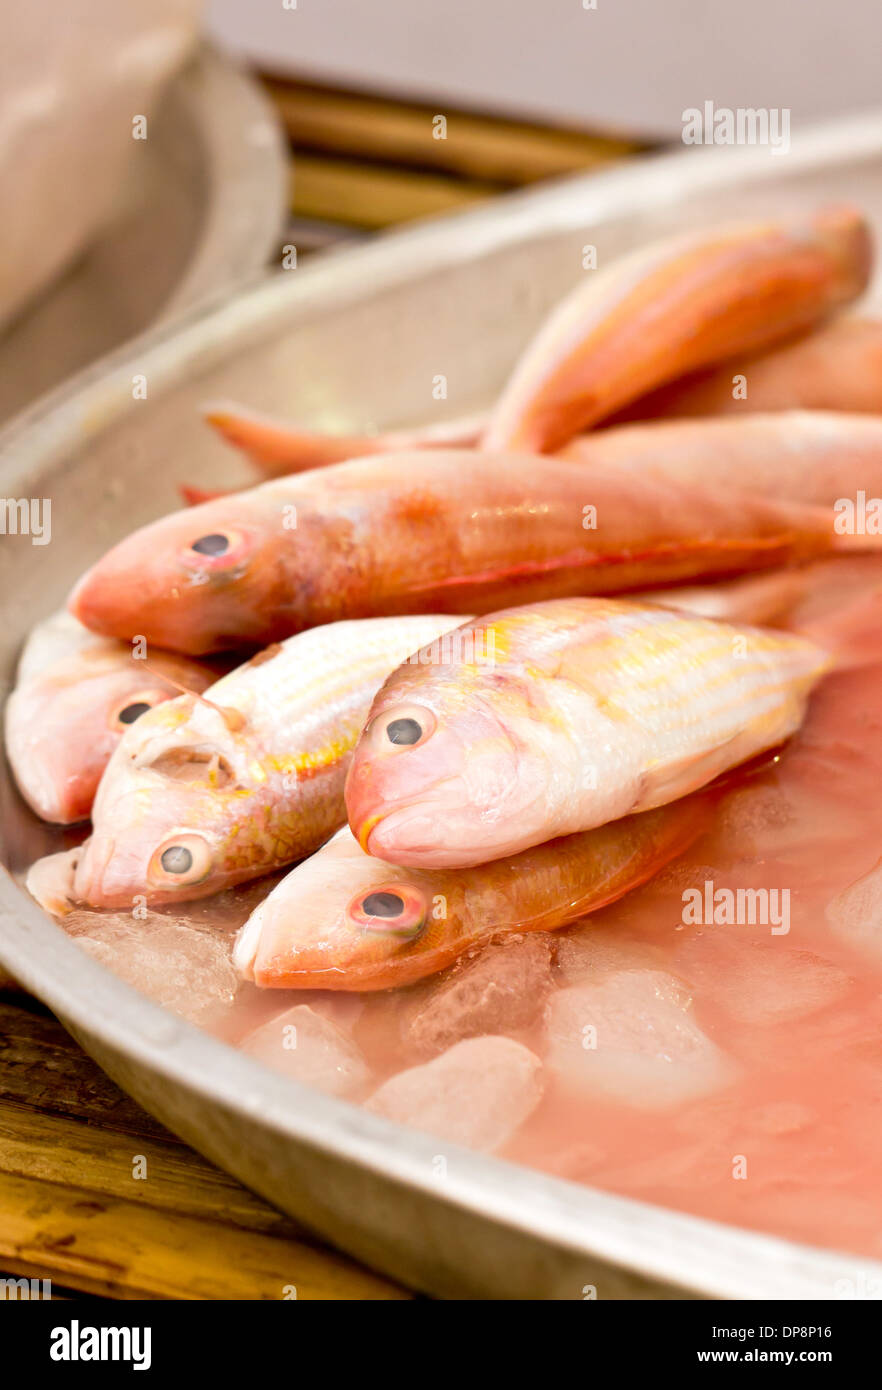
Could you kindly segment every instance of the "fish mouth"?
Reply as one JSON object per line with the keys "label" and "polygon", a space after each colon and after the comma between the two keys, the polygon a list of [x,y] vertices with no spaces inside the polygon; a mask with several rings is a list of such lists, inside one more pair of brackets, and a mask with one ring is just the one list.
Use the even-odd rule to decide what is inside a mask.
{"label": "fish mouth", "polygon": [[[76,900],[86,905],[96,907],[111,907],[117,905],[118,895],[108,894],[104,885],[104,880],[107,869],[113,858],[116,843],[109,837],[103,837],[99,842],[94,834],[81,846],[81,855],[77,864],[74,883]],[[125,901],[130,904],[130,898]]]}
{"label": "fish mouth", "polygon": [[[462,866],[467,852],[455,838],[452,842],[449,833],[450,802],[423,803],[418,811],[408,806],[391,808],[371,816],[361,826],[357,837],[362,848],[373,857],[401,867],[434,868]],[[479,848],[470,862],[481,862],[483,857]],[[467,842],[473,850],[478,840],[470,834]],[[445,812],[449,821],[445,826]]]}
{"label": "fish mouth", "polygon": [[232,950],[232,963],[240,979],[253,983],[255,982],[254,968],[259,950],[263,928],[263,903],[259,905],[237,933]]}
{"label": "fish mouth", "polygon": [[381,811],[368,815],[363,821],[355,834],[359,845],[365,853],[371,853],[368,846],[371,835],[375,827],[390,813]]}

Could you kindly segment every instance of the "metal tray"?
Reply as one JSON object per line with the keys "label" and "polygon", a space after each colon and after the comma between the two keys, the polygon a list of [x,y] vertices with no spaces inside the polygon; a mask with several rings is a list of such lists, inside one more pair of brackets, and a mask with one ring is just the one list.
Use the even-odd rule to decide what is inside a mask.
{"label": "metal tray", "polygon": [[[489,398],[544,309],[579,276],[583,245],[596,244],[600,262],[673,227],[854,197],[882,228],[882,115],[824,127],[778,158],[763,150],[714,150],[664,156],[506,200],[316,260],[125,349],[40,405],[0,438],[0,495],[52,497],[53,539],[47,547],[6,536],[0,546],[0,678],[9,678],[20,641],[32,623],[58,606],[73,578],[113,540],[178,503],[177,481],[223,485],[245,480],[245,471],[196,418],[200,401],[224,396],[321,425],[364,427],[469,410]],[[82,952],[17,888],[14,878],[46,845],[45,831],[28,815],[5,780],[0,786],[5,874],[0,883],[0,961],[51,1007],[91,1055],[148,1110],[241,1180],[352,1254],[415,1287],[443,1296],[582,1299],[591,1285],[600,1297],[834,1298],[882,1293],[882,1265],[856,1257],[797,1245],[591,1190],[445,1144],[447,1176],[435,1176],[436,1141],[282,1079],[139,996]],[[448,376],[449,400],[433,401],[433,377]],[[132,377],[146,376],[147,400],[132,400]]]}
{"label": "metal tray", "polygon": [[0,336],[0,420],[5,420],[70,375],[161,320],[165,321],[225,286],[242,283],[262,272],[280,241],[285,220],[288,177],[288,149],[276,112],[256,81],[219,54],[203,46],[167,86],[147,141],[122,190],[114,218],[82,256],[19,314]]}

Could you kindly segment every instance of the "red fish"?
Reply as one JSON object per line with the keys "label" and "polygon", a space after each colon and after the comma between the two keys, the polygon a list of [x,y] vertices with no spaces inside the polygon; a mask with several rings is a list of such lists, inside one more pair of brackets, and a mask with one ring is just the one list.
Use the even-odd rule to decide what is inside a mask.
{"label": "red fish", "polygon": [[523,354],[490,417],[482,447],[548,452],[664,383],[742,353],[753,353],[820,323],[858,295],[868,284],[872,255],[869,228],[856,210],[842,206],[823,210],[804,222],[741,225],[663,241],[615,261],[608,270],[585,272],[584,283],[557,307]]}
{"label": "red fish", "polygon": [[282,880],[255,911],[238,936],[233,961],[242,976],[263,987],[374,990],[406,985],[438,971],[491,937],[510,932],[552,930],[611,903],[644,882],[685,849],[706,827],[711,806],[709,796],[691,798],[587,832],[551,841],[512,857],[464,870],[419,870],[398,868],[365,854],[346,827]]}
{"label": "red fish", "polygon": [[429,451],[356,460],[273,482],[167,516],[120,542],[82,578],[70,599],[71,612],[91,629],[124,639],[138,633],[164,647],[195,654],[248,644],[267,644],[311,626],[346,618],[435,611],[480,613],[513,603],[584,593],[611,593],[765,568],[838,550],[879,549],[880,537],[836,535],[831,511],[740,494],[737,507],[724,492],[705,492],[597,467],[587,471],[566,460],[457,451]]}

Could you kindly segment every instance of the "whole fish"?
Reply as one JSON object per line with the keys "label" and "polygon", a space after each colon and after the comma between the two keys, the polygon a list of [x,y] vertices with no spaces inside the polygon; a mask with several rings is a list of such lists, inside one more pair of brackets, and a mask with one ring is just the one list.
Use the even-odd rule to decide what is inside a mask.
{"label": "whole fish", "polygon": [[455,626],[461,619],[447,616],[415,616],[344,623],[312,630],[262,652],[210,687],[203,697],[182,696],[144,715],[123,737],[104,774],[93,807],[94,833],[78,853],[73,888],[74,900],[96,907],[130,907],[140,894],[148,903],[178,902],[207,895],[271,871],[311,852],[345,820],[343,789],[347,764],[372,698],[383,678],[410,654]]}
{"label": "whole fish", "polygon": [[40,818],[65,825],[88,817],[102,772],[125,731],[148,710],[178,695],[181,686],[200,692],[217,679],[218,672],[177,655],[152,649],[142,661],[129,645],[94,635],[64,611],[40,624],[31,632],[20,659],[15,685],[5,708],[5,736],[7,755],[21,794]]}
{"label": "whole fish", "polygon": [[229,443],[243,451],[263,473],[270,477],[286,475],[373,454],[411,451],[429,448],[465,448],[477,445],[486,418],[477,416],[441,422],[405,430],[394,430],[372,434],[335,433],[303,429],[287,422],[273,419],[234,405],[211,405],[203,413],[204,419]]}
{"label": "whole fish", "polygon": [[700,795],[587,832],[552,841],[476,868],[424,870],[397,868],[365,854],[346,827],[285,877],[254,911],[237,937],[233,959],[240,976],[266,988],[311,988],[359,991],[403,986],[440,971],[476,945],[503,933],[552,930],[609,904],[648,879],[683,850],[707,827],[711,797]]}
{"label": "whole fish", "polygon": [[470,866],[515,853],[555,836],[571,834],[672,801],[708,783],[720,773],[782,742],[800,726],[810,689],[832,663],[826,652],[803,638],[782,632],[730,625],[647,604],[601,599],[570,599],[512,609],[466,625],[460,632],[466,648],[480,648],[487,658],[481,666],[461,661],[399,667],[378,692],[347,776],[346,799],[350,825],[364,850],[390,862],[428,868]]}
{"label": "whole fish", "polygon": [[882,321],[845,316],[820,326],[816,331],[757,354],[742,353],[716,367],[688,375],[642,397],[605,423],[651,418],[694,417],[801,409],[813,409],[875,414],[882,412]]}
{"label": "whole fish", "polygon": [[280,640],[303,628],[347,618],[430,611],[483,613],[508,604],[581,593],[605,593],[764,568],[841,549],[878,549],[882,537],[835,535],[832,511],[742,495],[736,508],[725,493],[710,493],[597,467],[587,471],[569,460],[440,450],[380,456],[329,466],[186,509],[146,526],[116,546],[83,577],[70,598],[71,611],[90,628],[118,638],[142,634],[159,645],[194,654]]}
{"label": "whole fish", "polygon": [[619,426],[576,437],[561,452],[561,456],[594,467],[621,469],[635,475],[692,487],[711,487],[729,492],[743,490],[759,495],[833,507],[841,497],[854,499],[858,490],[882,498],[882,415],[821,411],[784,411],[722,418],[674,420]]}
{"label": "whole fish", "polygon": [[859,294],[867,285],[873,256],[868,226],[855,209],[840,206],[824,209],[802,222],[738,225],[662,241],[615,261],[609,269],[585,272],[582,284],[555,309],[523,354],[492,412],[482,447],[548,452],[664,383],[742,353],[754,352],[818,324]]}

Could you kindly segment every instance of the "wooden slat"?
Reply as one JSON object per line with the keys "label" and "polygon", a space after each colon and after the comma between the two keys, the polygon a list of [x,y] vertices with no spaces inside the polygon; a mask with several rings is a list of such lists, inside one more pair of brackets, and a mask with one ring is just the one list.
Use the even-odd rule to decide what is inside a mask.
{"label": "wooden slat", "polygon": [[359,227],[377,229],[427,216],[452,212],[481,201],[499,191],[492,185],[459,181],[429,174],[418,174],[385,167],[295,153],[291,178],[291,211],[295,217],[348,223]]}
{"label": "wooden slat", "polygon": [[18,1276],[56,1279],[68,1288],[125,1299],[282,1300],[292,1285],[300,1299],[383,1300],[410,1297],[389,1282],[352,1265],[349,1261],[299,1242],[164,1212],[119,1199],[99,1196],[39,1180],[2,1174],[0,1178],[0,1266]]}
{"label": "wooden slat", "polygon": [[[300,1298],[402,1298],[410,1295],[323,1246],[291,1220],[194,1152],[126,1097],[34,1000],[25,1007],[0,1002],[0,1270],[19,1276],[50,1278],[73,1290],[118,1298],[281,1298],[284,1283],[297,1285]],[[146,1159],[146,1178],[134,1178],[133,1160],[137,1154]]]}
{"label": "wooden slat", "polygon": [[[164,1142],[139,1136],[124,1136],[93,1125],[32,1111],[0,1101],[0,1168],[6,1174],[87,1189],[93,1193],[209,1220],[218,1219],[245,1229],[305,1238],[295,1222],[241,1186],[237,1181],[178,1142]],[[144,1177],[133,1177],[133,1159],[143,1160]]]}
{"label": "wooden slat", "polygon": [[[511,184],[520,184],[582,170],[634,153],[638,146],[624,140],[451,111],[444,102],[432,108],[269,79],[265,81],[296,150],[307,148],[446,171],[474,179]],[[433,137],[433,116],[444,115],[447,121],[447,139]]]}
{"label": "wooden slat", "polygon": [[174,1144],[181,1143],[120,1090],[83,1052],[54,1018],[4,1002],[0,1004],[0,1098],[51,1116],[66,1116],[100,1124],[107,1129],[130,1135],[159,1138]]}

